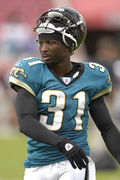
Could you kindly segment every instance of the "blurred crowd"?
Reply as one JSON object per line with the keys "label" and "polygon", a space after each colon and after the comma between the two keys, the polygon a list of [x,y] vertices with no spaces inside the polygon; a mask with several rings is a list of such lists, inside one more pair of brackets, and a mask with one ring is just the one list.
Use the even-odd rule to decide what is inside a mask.
{"label": "blurred crowd", "polygon": [[16,118],[14,105],[15,99],[15,95],[14,91],[11,90],[9,85],[8,82],[8,77],[11,70],[16,61],[23,58],[30,57],[38,56],[38,52],[36,47],[35,36],[30,25],[25,22],[22,22],[19,14],[16,14],[12,13],[3,24],[0,25],[1,26],[0,31],[0,108],[0,132],[4,131],[5,129],[9,130],[17,127],[17,122]]}
{"label": "blurred crowd", "polygon": [[[14,103],[15,103],[15,93],[10,87],[8,83],[8,77],[12,67],[17,60],[28,57],[35,57],[40,56],[35,40],[36,40],[35,34],[34,34],[30,25],[26,23],[21,21],[19,14],[12,14],[8,17],[7,21],[1,24],[0,33],[0,132],[4,132],[8,131],[12,129],[16,129],[18,125],[17,122]],[[110,73],[113,84],[113,90],[111,94],[106,98],[106,102],[110,111],[110,113],[114,122],[120,130],[120,59],[118,39],[111,35],[106,35],[99,37],[95,45],[95,49],[94,56],[91,57],[88,53],[87,49],[85,44],[82,45],[80,49],[79,48],[73,56],[72,54],[72,60],[78,62],[87,61],[91,61],[102,64],[107,67]],[[97,147],[94,147],[94,144],[97,144],[98,140],[99,139],[95,138],[98,133],[90,120],[90,136],[92,139],[92,143],[93,149],[97,149],[98,153],[104,152],[104,146],[102,142],[97,145]],[[93,130],[94,127],[94,132]]]}

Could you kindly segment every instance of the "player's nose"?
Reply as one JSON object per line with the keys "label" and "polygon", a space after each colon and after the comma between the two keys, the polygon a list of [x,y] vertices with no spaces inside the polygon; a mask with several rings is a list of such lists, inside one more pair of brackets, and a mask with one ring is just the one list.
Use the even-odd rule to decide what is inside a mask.
{"label": "player's nose", "polygon": [[42,43],[42,45],[40,45],[40,49],[42,52],[47,51],[48,51],[48,44],[46,43]]}

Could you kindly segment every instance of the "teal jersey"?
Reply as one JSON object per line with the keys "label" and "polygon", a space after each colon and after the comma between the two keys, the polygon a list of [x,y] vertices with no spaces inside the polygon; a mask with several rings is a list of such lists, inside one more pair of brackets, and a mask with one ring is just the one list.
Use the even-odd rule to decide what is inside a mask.
{"label": "teal jersey", "polygon": [[[80,63],[85,67],[83,72],[79,77],[79,70],[71,77],[56,77],[47,66],[42,59],[36,58],[30,58],[24,59],[16,63],[11,72],[9,77],[9,81],[16,91],[18,86],[23,87],[33,95],[36,99],[38,107],[38,111],[35,119],[41,123],[51,131],[52,131],[58,135],[65,137],[79,145],[86,153],[87,156],[89,156],[90,150],[87,139],[87,128],[89,116],[88,117],[89,106],[90,102],[95,99],[105,94],[109,93],[112,89],[112,85],[109,74],[106,68],[99,64],[94,63],[90,62]],[[25,167],[32,167],[41,166],[61,161],[66,159],[65,155],[58,151],[56,147],[43,143],[38,142],[28,136],[27,144],[27,148],[28,154],[27,158],[24,163]]]}

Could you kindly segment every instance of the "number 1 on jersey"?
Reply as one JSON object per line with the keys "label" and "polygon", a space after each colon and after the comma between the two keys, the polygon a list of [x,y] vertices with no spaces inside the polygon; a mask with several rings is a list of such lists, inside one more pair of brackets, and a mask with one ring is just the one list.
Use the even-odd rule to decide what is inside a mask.
{"label": "number 1 on jersey", "polygon": [[82,124],[83,122],[81,118],[84,113],[85,105],[85,92],[83,91],[81,91],[76,94],[75,95],[73,98],[73,99],[77,99],[78,104],[77,107],[77,114],[74,118],[76,123],[76,125],[74,129],[75,130],[82,130],[83,129]]}

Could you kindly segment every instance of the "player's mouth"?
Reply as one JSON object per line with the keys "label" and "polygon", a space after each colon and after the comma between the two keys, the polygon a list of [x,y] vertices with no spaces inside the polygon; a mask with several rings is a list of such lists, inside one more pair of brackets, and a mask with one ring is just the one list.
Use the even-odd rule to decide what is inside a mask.
{"label": "player's mouth", "polygon": [[51,57],[46,56],[41,58],[43,58],[43,60],[47,60]]}
{"label": "player's mouth", "polygon": [[44,61],[45,62],[49,62],[50,60],[50,56],[42,56],[42,58]]}

